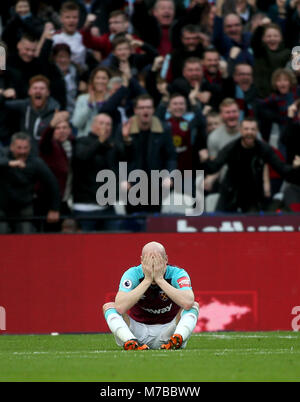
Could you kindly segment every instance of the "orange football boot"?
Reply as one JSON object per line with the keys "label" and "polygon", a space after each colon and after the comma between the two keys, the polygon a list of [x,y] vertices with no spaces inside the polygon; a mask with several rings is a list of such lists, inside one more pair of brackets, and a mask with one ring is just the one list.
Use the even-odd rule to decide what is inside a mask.
{"label": "orange football boot", "polygon": [[149,350],[150,348],[145,344],[141,344],[135,339],[131,339],[124,343],[123,348],[124,346],[124,350]]}
{"label": "orange football boot", "polygon": [[164,349],[168,350],[175,349],[180,349],[182,345],[183,341],[183,339],[181,335],[179,334],[175,334],[171,336],[168,343],[164,344],[162,344],[160,349]]}

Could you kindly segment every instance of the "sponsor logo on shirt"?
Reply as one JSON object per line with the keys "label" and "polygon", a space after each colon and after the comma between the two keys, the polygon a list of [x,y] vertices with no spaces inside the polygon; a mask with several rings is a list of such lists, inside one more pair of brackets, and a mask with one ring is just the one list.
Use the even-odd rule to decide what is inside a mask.
{"label": "sponsor logo on shirt", "polygon": [[161,309],[148,309],[143,307],[144,310],[150,313],[155,314],[163,314],[170,311],[172,306],[172,302],[170,305],[165,307]]}
{"label": "sponsor logo on shirt", "polygon": [[188,277],[182,277],[178,279],[177,282],[180,288],[186,287],[190,287],[190,281]]}

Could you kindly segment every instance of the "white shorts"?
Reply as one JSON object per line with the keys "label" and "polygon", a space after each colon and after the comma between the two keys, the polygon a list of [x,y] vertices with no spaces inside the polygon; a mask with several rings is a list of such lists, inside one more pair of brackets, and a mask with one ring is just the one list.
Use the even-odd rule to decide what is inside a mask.
{"label": "white shorts", "polygon": [[[129,329],[134,335],[137,340],[142,344],[147,344],[150,349],[160,349],[161,344],[167,343],[169,339],[174,333],[176,326],[176,316],[171,322],[164,324],[146,324],[138,322],[129,317],[130,321]],[[119,346],[123,346],[123,342],[119,338],[115,337],[116,342]],[[182,348],[186,347],[186,342],[183,342]]]}

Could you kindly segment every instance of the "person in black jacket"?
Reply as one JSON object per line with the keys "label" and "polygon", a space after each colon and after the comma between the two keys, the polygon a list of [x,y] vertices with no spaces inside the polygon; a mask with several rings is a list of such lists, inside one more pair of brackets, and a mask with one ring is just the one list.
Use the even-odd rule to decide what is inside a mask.
{"label": "person in black jacket", "polygon": [[64,88],[64,80],[60,73],[58,68],[54,63],[50,62],[50,58],[52,46],[52,40],[46,37],[41,48],[38,56],[36,56],[38,45],[38,40],[25,32],[17,44],[17,51],[12,51],[8,48],[7,61],[7,67],[17,69],[20,75],[22,83],[18,97],[21,98],[26,98],[28,93],[30,79],[36,75],[45,75],[49,80],[51,93],[55,100],[64,108],[65,108],[66,99],[65,98],[66,94]]}
{"label": "person in black jacket", "polygon": [[223,88],[223,92],[226,97],[233,98],[238,103],[240,111],[240,120],[243,120],[244,117],[256,117],[257,109],[257,93],[256,88],[253,83],[253,69],[251,65],[244,63],[237,63],[234,67],[233,75],[225,80]]}
{"label": "person in black jacket", "polygon": [[[134,115],[122,128],[122,134],[118,133],[121,137],[123,134],[123,140],[125,144],[126,156],[128,163],[128,173],[138,169],[146,173],[149,185],[148,194],[141,194],[140,201],[147,199],[147,205],[142,205],[142,201],[136,205],[132,205],[129,201],[127,208],[127,213],[142,212],[159,212],[161,208],[161,203],[155,204],[150,201],[152,201],[150,196],[151,186],[150,176],[152,171],[159,171],[166,169],[170,174],[177,166],[177,158],[170,131],[158,118],[154,116],[154,108],[153,99],[147,94],[137,96],[134,106]],[[162,182],[162,186],[167,189],[171,187],[172,183],[169,177],[165,177]],[[126,183],[130,191],[133,183]]]}
{"label": "person in black jacket", "polygon": [[[79,223],[83,231],[113,230],[117,230],[119,223],[113,219],[102,219],[108,216],[116,214],[113,206],[108,199],[110,195],[108,193],[108,198],[98,196],[101,185],[95,181],[97,174],[103,170],[108,170],[116,175],[118,171],[118,162],[124,159],[123,145],[113,139],[112,132],[112,119],[108,114],[100,113],[94,117],[89,135],[76,140],[73,156],[73,208],[75,217],[80,219]],[[117,189],[109,188],[108,191],[113,191]]]}
{"label": "person in black jacket", "polygon": [[213,109],[217,110],[220,102],[220,91],[215,89],[217,88],[205,79],[204,80],[204,76],[201,59],[194,57],[192,57],[185,60],[183,68],[182,76],[176,79],[168,86],[168,90],[171,94],[176,92],[180,93],[188,99],[191,90],[198,88],[198,94],[197,98],[201,103],[203,107],[206,105],[210,105]]}
{"label": "person in black jacket", "polygon": [[200,151],[200,156],[204,165],[204,170],[210,173],[215,173],[219,171],[221,167],[227,164],[228,168],[224,179],[221,186],[220,195],[216,210],[224,212],[250,212],[262,210],[264,206],[263,171],[266,162],[278,173],[288,181],[295,183],[300,182],[300,157],[295,157],[292,165],[288,165],[282,162],[269,145],[257,139],[258,128],[256,120],[250,117],[244,119],[241,125],[241,137],[225,146],[219,153],[216,159],[208,161],[208,154],[207,150]]}
{"label": "person in black jacket", "polygon": [[141,39],[155,47],[160,55],[164,56],[180,46],[180,39],[182,28],[189,24],[198,24],[203,13],[209,5],[205,2],[202,4],[195,3],[188,9],[181,10],[180,15],[176,16],[176,3],[172,0],[156,0],[150,13],[148,10],[145,0],[135,0],[134,5],[134,11],[131,20],[133,26]]}
{"label": "person in black jacket", "polygon": [[[103,65],[105,65],[113,71],[118,72],[122,71],[124,66],[127,66],[130,71],[132,76],[137,78],[139,73],[144,68],[152,63],[154,59],[158,54],[154,48],[143,41],[134,39],[132,40],[127,39],[126,36],[121,34],[115,37],[112,41],[112,54],[107,63],[104,62]],[[144,53],[133,53],[131,49],[139,47]]]}
{"label": "person in black jacket", "polygon": [[185,60],[191,57],[195,57],[202,58],[204,48],[201,42],[200,33],[200,29],[199,25],[194,25],[190,24],[183,27],[181,33],[181,37],[180,46],[176,47],[173,51],[171,55],[170,66],[171,73],[167,77],[170,81],[174,80],[182,75],[183,64]]}
{"label": "person in black jacket", "polygon": [[0,233],[8,233],[12,230],[21,233],[30,233],[34,230],[32,224],[25,220],[18,222],[10,228],[9,223],[5,221],[5,217],[18,217],[23,219],[34,215],[33,204],[35,186],[40,180],[47,190],[49,199],[49,210],[47,214],[47,222],[52,223],[57,222],[59,218],[60,197],[58,184],[56,179],[45,163],[40,158],[30,154],[31,145],[30,144],[30,138],[27,134],[19,132],[13,135],[9,149],[1,149],[0,156],[0,185],[1,189],[0,196]]}
{"label": "person in black jacket", "polygon": [[164,56],[172,51],[172,31],[175,21],[175,5],[173,0],[156,0],[151,14],[149,13],[143,0],[139,0],[134,2],[134,10],[131,21],[141,39],[150,44],[157,49],[159,54]]}
{"label": "person in black jacket", "polygon": [[[300,154],[300,140],[299,136],[300,128],[300,100],[298,100],[288,107],[288,119],[286,127],[284,128],[282,140],[283,143],[286,147],[286,159],[287,163],[292,163],[296,156]],[[300,212],[300,183],[286,183],[283,192],[283,203],[287,210],[289,211]]]}
{"label": "person in black jacket", "polygon": [[8,111],[14,113],[15,120],[18,120],[19,126],[19,130],[26,132],[32,137],[32,152],[38,152],[38,142],[42,132],[50,122],[56,110],[60,109],[60,105],[55,99],[50,96],[50,82],[44,75],[38,75],[31,78],[29,84],[28,99],[11,99],[5,91],[0,96],[0,109],[2,113],[6,113]]}
{"label": "person in black jacket", "polygon": [[37,39],[39,39],[43,31],[43,21],[39,18],[32,14],[29,0],[18,0],[15,5],[14,14],[11,19],[7,23],[3,31],[2,38],[10,49],[10,50],[15,49],[18,42],[21,38],[24,33],[28,34]]}
{"label": "person in black jacket", "polygon": [[[10,67],[6,66],[5,70],[0,69],[0,95],[4,95],[4,97],[12,99],[18,98],[21,92],[22,83],[20,73],[16,70]],[[18,123],[14,117],[14,113],[0,113],[0,144],[6,146],[9,144],[11,135],[18,130]],[[0,41],[0,45],[6,50],[5,43]]]}

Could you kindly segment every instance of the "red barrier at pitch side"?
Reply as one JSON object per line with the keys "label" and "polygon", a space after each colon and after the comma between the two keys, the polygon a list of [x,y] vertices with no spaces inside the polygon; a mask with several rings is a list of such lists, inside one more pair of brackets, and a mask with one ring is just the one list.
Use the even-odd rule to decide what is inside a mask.
{"label": "red barrier at pitch side", "polygon": [[295,316],[296,306],[300,306],[300,233],[270,233],[184,234],[151,233],[147,234],[106,234],[0,236],[0,334],[10,333],[93,332],[107,332],[108,328],[102,316],[101,308],[103,303],[113,299],[123,271],[133,265],[138,265],[142,246],[149,241],[155,240],[165,244],[170,263],[185,268],[190,274],[195,295],[201,306],[199,319],[195,331],[235,330],[292,330],[292,322],[300,324],[300,315]]}

